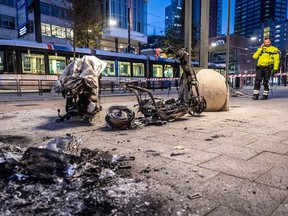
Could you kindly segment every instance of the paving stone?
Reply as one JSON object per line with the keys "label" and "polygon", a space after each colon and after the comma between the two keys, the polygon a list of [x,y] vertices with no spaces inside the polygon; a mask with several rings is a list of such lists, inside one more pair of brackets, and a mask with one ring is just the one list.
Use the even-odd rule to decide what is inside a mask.
{"label": "paving stone", "polygon": [[216,140],[219,142],[226,144],[238,146],[245,146],[254,142],[258,140],[253,134],[250,134],[250,132],[241,131],[241,132],[238,131],[235,136],[220,137]]}
{"label": "paving stone", "polygon": [[274,187],[282,189],[288,191],[288,180],[287,175],[288,177],[287,163],[286,165],[282,165],[274,167],[266,173],[264,174],[256,180],[256,182],[261,183]]}
{"label": "paving stone", "polygon": [[287,165],[288,163],[288,156],[286,155],[279,154],[271,152],[263,152],[258,155],[250,159],[249,160],[250,163],[261,164],[268,165],[273,166],[271,167],[278,166]]}
{"label": "paving stone", "polygon": [[181,150],[177,150],[177,149],[163,153],[162,156],[165,157],[170,158],[175,160],[180,161],[187,163],[189,163],[195,165],[203,163],[219,156],[219,154],[212,153],[190,149],[186,148],[188,149]]}
{"label": "paving stone", "polygon": [[221,205],[208,214],[206,215],[209,216],[247,216],[251,214],[244,213],[230,208],[229,208],[226,206]]}
{"label": "paving stone", "polygon": [[205,150],[205,151],[210,152],[221,154],[222,154],[240,159],[245,160],[249,160],[247,159],[251,158],[260,153],[260,151],[243,147],[236,146],[224,144],[223,144],[216,146]]}
{"label": "paving stone", "polygon": [[201,192],[203,193],[203,197],[209,199],[214,200],[220,203],[220,204],[247,214],[252,215],[267,216],[272,214],[275,209],[280,205],[287,196],[288,192],[257,183],[255,183],[239,178],[231,176],[225,174],[221,174],[206,182],[201,188]]}
{"label": "paving stone", "polygon": [[262,151],[274,152],[277,153],[282,154],[286,154],[288,151],[288,145],[287,145],[274,141],[273,142],[260,140],[248,145],[245,146],[247,147],[255,149]]}
{"label": "paving stone", "polygon": [[165,127],[165,131],[162,131],[160,132],[164,135],[168,135],[178,137],[185,137],[194,139],[201,140],[209,134],[212,133],[208,130],[206,130],[201,127],[195,127],[194,129],[194,126],[190,127],[186,125],[181,125],[181,128],[172,128],[170,126],[167,130]]}
{"label": "paving stone", "polygon": [[197,215],[206,215],[220,205],[217,202],[206,199],[202,197],[195,199],[190,199],[177,191],[176,192],[174,187],[169,185],[170,184],[163,185],[165,184],[159,184],[158,180],[152,179],[151,178],[147,180],[150,181],[151,186],[151,182],[155,182],[154,187],[150,187],[149,190],[155,192],[153,191],[160,193],[161,195],[161,199],[163,202],[162,210],[163,208],[163,210],[161,215],[165,216],[176,215],[182,216]]}
{"label": "paving stone", "polygon": [[[186,149],[189,148],[191,149],[200,150],[200,151],[203,150],[220,145],[218,142],[211,141],[199,140],[191,138],[192,139],[183,139],[178,145],[179,146],[183,146],[185,150]],[[173,145],[174,147],[177,146],[177,145]]]}
{"label": "paving stone", "polygon": [[[96,141],[108,143],[114,145],[115,147],[120,146],[126,147],[129,148],[137,148],[146,144],[149,144],[150,142],[140,138],[138,138],[134,136],[128,135],[131,132],[121,131],[117,132],[119,133],[114,133],[110,134],[108,131],[106,134],[99,136],[94,136],[94,140]],[[90,134],[91,138],[90,136],[91,141],[93,135]]]}
{"label": "paving stone", "polygon": [[251,124],[251,119],[248,119],[244,117],[244,118],[239,119],[239,116],[231,117],[229,116],[228,118],[227,116],[220,122],[223,123],[224,123],[226,128],[235,128],[233,129],[237,128],[237,130],[239,130],[247,128],[248,127],[246,126]]}
{"label": "paving stone", "polygon": [[218,172],[202,168],[181,162],[177,161],[172,161],[168,163],[161,166],[156,167],[149,172],[149,176],[158,180],[162,182],[170,185],[177,189],[179,193],[185,194],[185,197],[194,193],[199,192],[198,190],[199,186],[210,180],[212,178],[219,174]]}
{"label": "paving stone", "polygon": [[288,139],[283,140],[285,141],[279,142],[282,144],[288,145]]}
{"label": "paving stone", "polygon": [[144,138],[143,139],[150,142],[155,142],[161,144],[172,145],[172,146],[176,145],[180,145],[178,144],[181,143],[182,138],[181,136],[177,136],[172,133],[171,134],[167,134],[159,132],[157,136],[151,136]]}
{"label": "paving stone", "polygon": [[[260,132],[258,128],[257,131],[258,132],[252,133],[250,131],[249,135],[250,137],[254,137],[256,141],[270,142],[274,143],[275,142],[281,142],[287,139],[288,139],[287,134],[288,132],[284,131],[279,132],[279,130],[276,130],[278,131],[272,133],[271,130],[269,133],[265,132],[265,134],[261,133]],[[261,130],[262,132],[265,130]]]}
{"label": "paving stone", "polygon": [[266,172],[273,167],[273,165],[268,163],[260,163],[256,161],[252,162],[248,160],[249,161],[245,161],[240,159],[229,157],[227,155],[223,155],[221,156],[213,159],[207,162],[205,162],[199,165],[199,166],[231,175],[252,180],[254,180],[264,173]]}
{"label": "paving stone", "polygon": [[288,199],[286,199],[273,213],[271,216],[287,216],[288,214]]}

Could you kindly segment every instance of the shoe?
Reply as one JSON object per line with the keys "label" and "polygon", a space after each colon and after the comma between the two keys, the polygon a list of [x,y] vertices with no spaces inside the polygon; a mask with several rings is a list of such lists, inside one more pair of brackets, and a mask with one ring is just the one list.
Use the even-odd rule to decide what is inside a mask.
{"label": "shoe", "polygon": [[259,96],[259,94],[253,94],[252,100],[253,99],[254,100],[258,100]]}
{"label": "shoe", "polygon": [[264,95],[259,99],[262,100],[267,100],[268,99],[268,95]]}

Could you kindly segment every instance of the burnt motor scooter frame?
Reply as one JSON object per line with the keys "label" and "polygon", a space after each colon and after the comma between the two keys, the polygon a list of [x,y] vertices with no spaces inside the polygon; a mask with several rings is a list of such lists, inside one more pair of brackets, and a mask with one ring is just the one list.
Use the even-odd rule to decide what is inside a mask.
{"label": "burnt motor scooter frame", "polygon": [[[181,100],[176,101],[174,98],[166,100],[158,97],[154,97],[151,91],[147,89],[128,82],[125,85],[127,89],[133,92],[136,96],[138,104],[134,106],[139,106],[138,111],[142,113],[144,116],[143,120],[145,124],[153,124],[160,125],[164,124],[168,121],[172,121],[185,115],[189,110],[188,104]],[[148,99],[147,97],[148,94]]]}

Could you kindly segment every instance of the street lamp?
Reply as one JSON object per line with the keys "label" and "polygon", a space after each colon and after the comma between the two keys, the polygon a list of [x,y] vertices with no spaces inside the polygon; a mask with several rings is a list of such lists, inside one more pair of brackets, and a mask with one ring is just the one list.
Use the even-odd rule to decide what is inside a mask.
{"label": "street lamp", "polygon": [[109,26],[117,26],[117,21],[116,20],[110,19],[109,22]]}

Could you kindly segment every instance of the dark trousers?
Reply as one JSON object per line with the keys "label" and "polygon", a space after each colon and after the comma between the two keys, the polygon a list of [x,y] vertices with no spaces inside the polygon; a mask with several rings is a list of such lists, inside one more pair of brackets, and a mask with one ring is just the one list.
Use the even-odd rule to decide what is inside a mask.
{"label": "dark trousers", "polygon": [[269,66],[263,67],[257,66],[256,68],[256,72],[255,83],[254,90],[260,90],[260,86],[263,79],[264,92],[265,91],[269,91],[269,81],[271,74],[271,72],[273,68],[273,66]]}

